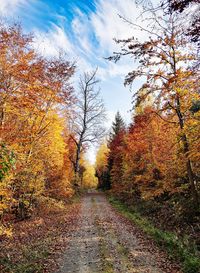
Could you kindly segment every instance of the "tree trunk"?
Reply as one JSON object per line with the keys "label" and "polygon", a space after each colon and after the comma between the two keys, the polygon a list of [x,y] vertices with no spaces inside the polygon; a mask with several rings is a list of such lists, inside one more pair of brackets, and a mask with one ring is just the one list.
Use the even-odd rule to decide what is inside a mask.
{"label": "tree trunk", "polygon": [[75,168],[74,172],[75,170],[75,174],[79,172],[79,168],[80,168],[79,164],[80,156],[80,146],[79,144],[77,150],[76,155]]}
{"label": "tree trunk", "polygon": [[[186,161],[186,167],[188,179],[191,187],[192,198],[193,198],[195,206],[198,207],[199,205],[199,200],[198,191],[195,184],[194,174],[192,169],[192,165],[190,160],[188,156],[189,152],[189,145],[187,137],[185,133],[184,132],[181,138],[182,138],[182,140],[184,148],[184,153]],[[180,101],[178,97],[177,100],[177,107],[176,111],[179,119],[179,125],[181,130],[183,130],[184,126],[184,122],[182,114],[180,110]]]}
{"label": "tree trunk", "polygon": [[79,142],[77,146],[76,157],[75,163],[74,166],[74,175],[75,173],[74,181],[75,179],[74,184],[76,186],[80,185],[79,184],[79,170],[80,168],[79,163],[80,159],[81,147],[81,143]]}
{"label": "tree trunk", "polygon": [[0,107],[0,127],[2,131],[4,127],[5,117],[5,106],[6,106],[4,102]]}
{"label": "tree trunk", "polygon": [[23,201],[20,201],[19,204],[19,216],[20,220],[24,220],[26,217],[26,210],[25,205]]}
{"label": "tree trunk", "polygon": [[186,159],[186,165],[187,173],[189,181],[191,188],[192,195],[194,202],[197,207],[199,206],[199,200],[198,191],[195,184],[194,174],[192,169],[192,165],[190,159],[188,157],[189,150],[189,146],[186,134],[185,134],[182,136],[184,148],[184,152]]}

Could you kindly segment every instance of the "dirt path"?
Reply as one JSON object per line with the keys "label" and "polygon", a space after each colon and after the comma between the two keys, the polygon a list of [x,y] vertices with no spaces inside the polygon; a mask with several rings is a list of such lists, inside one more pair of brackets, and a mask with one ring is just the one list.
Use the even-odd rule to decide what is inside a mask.
{"label": "dirt path", "polygon": [[97,272],[110,273],[118,272],[125,273],[179,273],[177,267],[169,262],[164,253],[157,249],[153,242],[145,237],[136,227],[117,212],[110,205],[103,194],[90,193],[83,198],[79,218],[79,222],[77,230],[68,238],[69,242],[63,260],[63,264],[60,269],[59,273],[71,273],[75,272],[80,273],[99,273]]}

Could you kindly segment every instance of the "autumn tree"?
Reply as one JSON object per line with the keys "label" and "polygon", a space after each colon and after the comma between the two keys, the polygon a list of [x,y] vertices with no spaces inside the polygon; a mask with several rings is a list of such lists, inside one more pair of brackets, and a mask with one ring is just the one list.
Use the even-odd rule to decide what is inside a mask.
{"label": "autumn tree", "polygon": [[108,189],[110,188],[109,179],[108,162],[109,149],[108,148],[107,143],[102,143],[99,148],[96,155],[95,170],[95,174],[98,179],[98,188],[103,189]]}
{"label": "autumn tree", "polygon": [[152,108],[154,103],[154,98],[153,94],[149,93],[147,89],[145,88],[140,88],[137,93],[137,97],[135,101],[134,110],[134,116],[136,116],[142,113],[144,113],[145,108]]}
{"label": "autumn tree", "polygon": [[74,157],[72,160],[74,166],[75,180],[77,180],[80,168],[80,162],[81,154],[86,146],[99,140],[104,136],[105,130],[103,124],[105,117],[105,110],[103,102],[100,96],[100,90],[96,88],[98,81],[96,77],[97,70],[90,73],[86,73],[80,78],[79,87],[79,92],[77,96],[74,113],[71,120],[71,130],[73,133],[71,137],[75,144],[76,148],[76,152]]}
{"label": "autumn tree", "polygon": [[[189,26],[187,26],[187,35],[189,35],[190,36],[192,41],[195,42],[197,42],[199,45],[200,39],[200,4],[199,0],[168,0],[167,3],[167,7],[170,13],[171,12],[178,12],[182,13],[186,10],[188,14],[187,17],[189,21]],[[165,7],[166,4],[166,1],[162,3]]]}
{"label": "autumn tree", "polygon": [[120,187],[120,184],[123,172],[123,150],[125,129],[125,124],[119,112],[118,111],[113,122],[108,143],[109,154],[108,155],[108,162],[107,164],[109,176],[108,177],[108,181],[109,187],[116,188],[116,187]]}
{"label": "autumn tree", "polygon": [[113,121],[109,136],[107,143],[103,143],[99,148],[97,152],[96,159],[95,167],[96,171],[96,175],[98,179],[98,187],[105,190],[108,190],[120,184],[118,182],[122,176],[122,160],[123,152],[122,154],[123,143],[123,139],[125,132],[125,124],[119,112],[117,112],[115,116],[115,120]]}
{"label": "autumn tree", "polygon": [[[147,90],[146,94],[143,98],[149,94],[153,94],[155,98],[154,104],[156,109],[155,113],[162,119],[173,124],[177,129],[177,136],[182,146],[181,151],[185,159],[185,169],[188,178],[193,199],[196,204],[198,203],[198,191],[190,155],[190,141],[186,129],[193,118],[190,111],[193,101],[199,100],[198,88],[196,84],[197,72],[191,65],[193,61],[196,61],[197,57],[196,51],[192,48],[184,34],[183,23],[176,14],[170,14],[168,18],[160,16],[160,9],[159,14],[153,13],[151,18],[152,22],[146,28],[124,19],[128,23],[149,35],[146,41],[142,42],[135,38],[123,40],[117,40],[117,43],[123,43],[122,47],[122,51],[109,58],[111,60],[117,61],[125,55],[129,55],[137,60],[139,64],[136,69],[128,73],[125,80],[125,85],[130,85],[136,78],[141,77],[146,80],[142,87]],[[136,92],[135,97],[138,97]]]}
{"label": "autumn tree", "polygon": [[84,160],[83,164],[84,168],[85,169],[83,173],[83,177],[82,186],[86,189],[93,189],[97,188],[97,177],[95,175],[95,169],[94,165],[89,162],[90,161]]}
{"label": "autumn tree", "polygon": [[123,152],[124,168],[123,180],[125,184],[124,186],[127,196],[127,197],[146,200],[155,199],[159,197],[171,195],[175,193],[182,192],[184,188],[180,182],[184,175],[182,164],[177,155],[178,147],[176,139],[176,132],[173,124],[167,123],[158,117],[154,112],[152,108],[148,106],[143,109],[139,108],[139,112],[136,111],[133,122],[130,124],[128,132],[125,137],[124,141],[125,143]]}
{"label": "autumn tree", "polygon": [[120,112],[118,111],[115,116],[115,120],[113,121],[110,134],[109,139],[110,137],[110,141],[112,141],[119,133],[124,131],[125,129],[125,124],[123,118],[121,116]]}
{"label": "autumn tree", "polygon": [[10,206],[10,204],[12,201],[12,191],[10,185],[9,179],[6,179],[14,166],[15,162],[15,156],[13,152],[8,149],[5,145],[6,144],[0,144],[0,224],[1,222],[0,229],[0,236],[3,235],[9,235],[10,231],[9,227],[5,225],[4,224],[4,216],[5,212],[9,210]]}
{"label": "autumn tree", "polygon": [[[1,91],[0,96],[0,134],[1,142],[5,144],[9,150],[14,152],[16,160],[16,165],[9,178],[9,184],[12,200],[11,205],[15,206],[17,215],[21,218],[25,218],[27,209],[32,208],[33,200],[42,194],[45,190],[50,174],[47,170],[54,169],[55,173],[61,171],[65,152],[65,145],[63,139],[63,132],[65,128],[64,122],[61,117],[63,109],[69,109],[70,105],[73,100],[73,89],[70,84],[69,81],[74,72],[75,66],[60,55],[58,58],[47,59],[37,54],[34,50],[32,44],[33,36],[23,34],[21,27],[17,25],[9,26],[1,25],[0,32],[0,77],[1,81],[0,86]],[[2,202],[6,201],[3,197]]]}

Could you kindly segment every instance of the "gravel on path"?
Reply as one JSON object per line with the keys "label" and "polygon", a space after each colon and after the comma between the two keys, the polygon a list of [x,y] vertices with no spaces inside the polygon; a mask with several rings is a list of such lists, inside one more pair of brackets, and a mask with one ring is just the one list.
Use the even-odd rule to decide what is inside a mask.
{"label": "gravel on path", "polygon": [[63,263],[60,269],[59,273],[115,273],[180,273],[178,266],[172,263],[160,249],[135,226],[128,220],[119,213],[110,205],[103,193],[89,193],[84,197],[82,198],[81,209],[79,215],[78,214],[79,220],[76,230],[68,237],[68,245],[63,258]]}

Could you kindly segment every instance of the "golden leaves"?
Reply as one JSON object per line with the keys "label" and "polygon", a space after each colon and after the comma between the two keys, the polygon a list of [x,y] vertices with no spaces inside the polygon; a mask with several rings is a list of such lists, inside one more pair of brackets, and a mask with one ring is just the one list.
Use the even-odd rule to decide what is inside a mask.
{"label": "golden leaves", "polygon": [[[0,184],[0,209],[2,213],[8,213],[13,204],[16,208],[18,217],[25,218],[26,214],[33,206],[34,199],[44,193],[46,194],[55,186],[55,195],[66,198],[70,197],[73,193],[69,179],[72,167],[66,159],[69,153],[65,137],[66,125],[67,121],[63,119],[64,113],[61,109],[69,105],[73,97],[73,90],[70,85],[69,80],[75,69],[74,64],[72,64],[61,57],[53,59],[46,59],[38,55],[31,47],[32,39],[32,35],[24,35],[20,27],[15,25],[11,27],[0,25],[0,68],[1,72],[0,79],[1,83],[0,104],[0,129],[1,139],[16,156],[16,168],[8,170],[8,175],[4,177]],[[59,181],[56,185],[55,181]]]}

